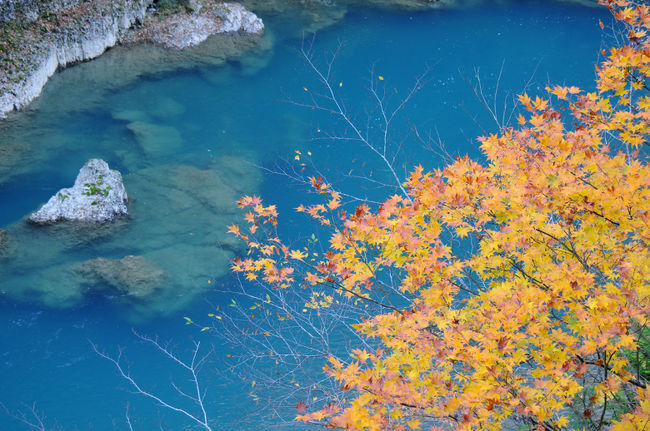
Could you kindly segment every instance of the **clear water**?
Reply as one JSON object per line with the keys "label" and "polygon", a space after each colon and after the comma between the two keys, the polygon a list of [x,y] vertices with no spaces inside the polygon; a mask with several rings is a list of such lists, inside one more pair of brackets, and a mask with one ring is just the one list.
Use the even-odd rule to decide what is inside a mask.
{"label": "clear water", "polygon": [[[226,61],[204,49],[179,58],[149,57],[115,48],[96,61],[75,66],[56,75],[33,108],[0,124],[0,228],[9,231],[15,246],[15,258],[0,261],[0,323],[3,329],[0,339],[0,401],[12,412],[35,402],[50,423],[66,430],[127,430],[123,417],[128,402],[135,429],[188,429],[186,421],[128,392],[110,364],[93,353],[88,340],[113,353],[121,345],[132,370],[145,385],[171,397],[168,381],[185,382],[158,353],[137,342],[130,329],[172,340],[182,355],[195,339],[216,346],[215,361],[205,368],[209,404],[216,429],[267,429],[275,426],[263,412],[258,412],[248,383],[233,383],[220,374],[228,347],[219,344],[213,335],[185,325],[183,315],[199,320],[230,299],[217,288],[230,282],[226,265],[239,250],[224,231],[237,217],[231,202],[243,193],[256,193],[280,206],[284,232],[295,237],[310,232],[311,226],[291,211],[305,196],[287,177],[264,174],[257,166],[272,168],[294,158],[294,150],[311,151],[314,165],[344,189],[374,200],[391,191],[344,175],[350,172],[382,181],[391,179],[368,150],[353,144],[320,140],[325,131],[343,136],[345,128],[331,117],[289,102],[310,103],[304,90],[323,91],[298,52],[302,43],[299,29],[285,16],[266,16],[267,34],[263,47]],[[365,126],[365,117],[377,118],[365,88],[371,75],[387,92],[389,103],[396,103],[427,65],[431,67],[428,82],[394,124],[394,141],[404,146],[395,161],[401,176],[418,162],[430,169],[444,162],[424,147],[412,130],[442,139],[450,154],[478,156],[476,137],[499,130],[464,80],[479,72],[486,95],[494,94],[499,75],[498,107],[529,83],[527,92],[540,95],[548,82],[592,87],[593,69],[602,42],[598,20],[610,20],[606,11],[565,2],[539,1],[488,2],[461,10],[404,12],[352,9],[341,21],[318,32],[313,47],[322,66],[330,52],[343,43],[334,66],[334,85]],[[39,228],[25,224],[24,218],[60,188],[70,186],[84,161],[98,156],[122,172],[132,201],[129,220],[96,232],[67,226]],[[96,257],[119,258],[128,255],[143,255],[165,271],[165,288],[151,301],[134,301],[116,294],[106,283],[88,284],[73,268]],[[27,429],[11,417],[0,415],[0,430]]]}

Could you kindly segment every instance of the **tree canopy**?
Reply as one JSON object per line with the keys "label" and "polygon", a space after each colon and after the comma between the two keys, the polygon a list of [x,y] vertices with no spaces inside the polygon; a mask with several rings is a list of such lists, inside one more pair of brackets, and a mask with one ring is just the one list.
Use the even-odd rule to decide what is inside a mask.
{"label": "tree canopy", "polygon": [[[347,397],[309,414],[300,403],[298,420],[320,423],[333,428],[380,430],[428,427],[495,430],[524,424],[533,429],[556,430],[569,428],[643,430],[650,422],[650,390],[648,378],[649,296],[650,176],[645,157],[650,129],[650,10],[642,1],[606,0],[624,42],[610,49],[597,69],[597,92],[587,92],[575,87],[548,87],[549,98],[519,96],[522,112],[517,125],[480,139],[486,162],[478,163],[465,157],[431,173],[417,166],[403,186],[404,192],[388,198],[379,207],[363,204],[349,212],[342,210],[341,195],[318,177],[311,184],[325,198],[323,203],[298,207],[332,231],[326,255],[286,246],[276,234],[277,210],[255,197],[243,197],[238,204],[247,210],[247,226],[232,226],[230,231],[247,242],[250,256],[234,261],[233,270],[281,289],[310,289],[312,299],[306,306],[326,309],[341,296],[356,298],[357,307],[373,304],[382,310],[354,326],[375,348],[359,348],[345,361],[332,357],[325,370],[347,391]],[[386,285],[396,290],[386,294]]]}

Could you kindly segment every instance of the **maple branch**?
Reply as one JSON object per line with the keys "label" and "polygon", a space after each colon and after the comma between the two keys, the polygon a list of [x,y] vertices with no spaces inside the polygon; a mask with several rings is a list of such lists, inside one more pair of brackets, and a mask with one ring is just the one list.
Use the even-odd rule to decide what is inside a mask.
{"label": "maple branch", "polygon": [[524,277],[543,290],[546,291],[550,290],[550,286],[538,280],[526,272],[521,264],[520,264],[512,257],[508,256],[508,258],[514,268],[521,273]]}
{"label": "maple branch", "polygon": [[602,218],[605,220],[618,227],[620,226],[620,223],[615,221],[596,211],[595,210],[587,209],[586,211],[592,214]]}
{"label": "maple branch", "polygon": [[[549,423],[546,421],[542,422],[538,421],[535,417],[529,416],[523,416],[522,419],[524,421],[528,421],[532,424],[536,426],[540,426],[547,431],[557,431],[560,429]],[[511,395],[521,403],[525,407],[529,408],[529,404],[525,398],[521,397],[515,388],[510,385],[507,380],[502,381],[508,388],[509,386],[508,393]]]}
{"label": "maple branch", "polygon": [[[510,125],[512,118],[518,107],[517,103],[513,101],[513,105],[508,114],[508,104],[509,94],[506,94],[503,99],[503,108],[499,117],[498,99],[501,82],[505,66],[505,59],[503,59],[498,73],[495,85],[495,89],[492,95],[493,100],[490,102],[487,98],[484,90],[479,67],[474,68],[474,78],[475,84],[469,79],[459,70],[459,74],[465,83],[470,87],[476,98],[481,104],[495,123],[501,132]],[[537,63],[528,79],[525,83],[519,94],[525,93],[530,85],[542,61],[541,58]],[[477,126],[486,132],[480,123],[472,116],[462,106],[463,109]]]}
{"label": "maple branch", "polygon": [[[371,304],[369,308],[354,306],[355,297],[342,296],[329,307],[316,310],[304,308],[309,301],[312,290],[296,286],[291,289],[274,289],[264,283],[257,283],[253,286],[239,281],[224,292],[239,298],[230,304],[233,312],[219,313],[212,323],[216,334],[235,348],[226,363],[227,371],[252,384],[251,397],[259,402],[261,397],[266,404],[265,408],[283,422],[291,422],[292,418],[286,418],[287,411],[295,405],[297,400],[305,400],[310,405],[317,396],[319,403],[338,403],[344,394],[339,384],[330,376],[319,374],[323,361],[332,356],[339,358],[349,357],[350,345],[333,342],[332,337],[349,339],[357,346],[371,350],[376,347],[353,329],[352,325],[380,308]],[[251,311],[250,304],[256,308]]]}
{"label": "maple branch", "polygon": [[[494,121],[499,129],[501,130],[504,126],[497,116],[497,101],[499,85],[505,62],[505,58],[502,62],[497,81],[496,88],[494,95],[494,105],[490,107],[490,104],[487,100],[483,88],[480,75],[480,68],[474,68],[474,78],[477,84],[475,85],[459,71],[461,77],[470,88],[476,97],[486,110]],[[473,121],[478,125],[477,121],[472,117]],[[504,109],[508,105],[504,102]]]}
{"label": "maple branch", "polygon": [[602,276],[602,272],[598,268],[594,268],[585,261],[577,252],[574,248],[566,244],[566,242],[547,232],[538,228],[535,228],[536,231],[545,235],[556,241],[560,245],[573,256],[574,256],[583,267],[586,271],[594,270]]}
{"label": "maple branch", "polygon": [[599,367],[605,370],[605,371],[613,374],[625,381],[637,387],[641,388],[646,389],[647,385],[643,382],[639,380],[633,378],[627,379],[617,372],[613,371],[613,369],[602,360],[595,361],[586,359],[579,355],[576,355],[576,358],[581,362],[587,365],[591,365]]}
{"label": "maple branch", "polygon": [[[295,164],[283,159],[282,164],[276,163],[271,167],[255,164],[252,165],[264,172],[274,175],[282,176],[289,179],[291,182],[305,186],[307,192],[314,192],[313,186],[311,181],[310,176],[304,174],[305,169],[297,170]],[[346,205],[353,201],[378,205],[382,202],[362,197],[360,197],[343,191],[339,188],[336,188],[337,192],[344,198],[348,199],[349,202],[342,204]],[[326,183],[335,187],[336,183],[328,179],[328,176],[324,172],[320,170],[309,159],[309,168],[318,176],[322,177],[325,184]],[[347,178],[359,178],[382,187],[388,187],[389,185],[368,177],[347,174]]]}
{"label": "maple branch", "polygon": [[533,425],[542,427],[547,431],[558,431],[561,429],[559,428],[554,426],[546,421],[545,422],[541,422],[536,419],[532,417],[527,418]]}
{"label": "maple branch", "polygon": [[[386,304],[374,299],[369,296],[365,296],[351,289],[344,286],[343,284],[332,277],[327,277],[326,282],[319,282],[318,285],[325,286],[337,290],[343,291],[361,300],[366,301],[379,306],[396,312],[402,315],[403,311],[391,304]],[[381,281],[377,279],[375,272],[369,264],[367,258],[362,254],[360,252],[353,241],[349,241],[349,245],[355,249],[355,251],[369,271],[373,274],[373,277],[379,284],[384,285]],[[317,266],[315,266],[301,259],[301,263],[310,269],[316,272],[320,272]],[[390,300],[386,295],[386,299]],[[383,292],[387,295],[385,291]]]}
{"label": "maple branch", "polygon": [[435,128],[436,136],[434,140],[429,133],[426,139],[422,137],[417,127],[416,126],[412,126],[415,136],[420,142],[422,147],[432,153],[443,162],[450,164],[454,163],[455,157],[450,154],[449,151],[443,141],[437,128]]}
{"label": "maple branch", "polygon": [[[329,288],[330,287],[336,290],[341,290],[354,296],[359,299],[372,303],[381,307],[389,309],[400,314],[403,314],[403,310],[401,310],[392,305],[382,303],[368,296],[362,295],[342,285],[340,282],[334,280],[329,282]],[[324,285],[328,285],[327,283],[318,283]]]}
{"label": "maple branch", "polygon": [[455,286],[462,290],[475,296],[479,295],[478,294],[478,292],[476,292],[470,289],[463,286],[463,285],[452,280],[450,280],[450,283]]}
{"label": "maple branch", "polygon": [[[486,288],[486,283],[484,282],[479,281],[469,269],[465,269],[464,271],[463,269],[463,274],[475,285],[477,289],[482,290]],[[478,295],[478,291],[473,294]],[[466,289],[470,289],[467,286]]]}
{"label": "maple branch", "polygon": [[[388,285],[379,279],[377,272],[370,263],[370,259],[365,255],[367,254],[361,252],[357,246],[356,242],[343,235],[347,242],[355,251],[355,252],[360,258],[368,271],[372,273],[374,279],[379,285],[379,289],[384,296],[384,298],[390,302],[390,304],[378,304],[402,314],[402,311],[394,306],[393,305],[389,295],[384,288],[385,287],[389,288],[395,293],[410,303],[412,299],[405,296],[393,285]],[[373,248],[375,258],[379,257],[381,253]],[[343,232],[339,230],[339,232]]]}

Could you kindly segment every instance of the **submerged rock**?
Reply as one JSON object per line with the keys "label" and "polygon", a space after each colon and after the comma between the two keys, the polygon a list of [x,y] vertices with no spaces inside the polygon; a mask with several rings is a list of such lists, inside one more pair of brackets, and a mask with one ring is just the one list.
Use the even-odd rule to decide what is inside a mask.
{"label": "submerged rock", "polygon": [[172,314],[192,304],[201,295],[215,286],[212,282],[228,274],[231,262],[235,255],[244,251],[242,242],[227,232],[230,225],[244,222],[235,201],[242,196],[258,193],[262,178],[258,168],[248,160],[254,160],[252,153],[242,157],[224,156],[207,159],[202,151],[183,159],[179,156],[175,163],[194,163],[151,166],[125,173],[124,179],[129,188],[129,218],[118,217],[111,223],[82,223],[71,221],[58,223],[44,228],[20,220],[7,226],[7,237],[0,231],[0,240],[4,245],[8,236],[10,254],[8,258],[0,258],[0,297],[55,308],[67,308],[81,306],[89,300],[101,299],[107,306],[119,310],[123,317],[132,322],[142,322],[148,319]]}
{"label": "submerged rock", "polygon": [[84,303],[85,297],[84,287],[76,283],[72,283],[72,274],[67,265],[63,264],[59,264],[47,268],[41,271],[28,273],[19,281],[28,284],[30,288],[17,289],[9,283],[9,296],[28,302],[36,303],[54,309],[66,309],[79,306]]}
{"label": "submerged rock", "polygon": [[149,120],[149,115],[145,112],[140,110],[128,109],[122,110],[115,110],[110,113],[113,119],[121,121],[126,121],[130,123],[141,122],[145,122]]}
{"label": "submerged rock", "polygon": [[126,126],[134,135],[143,152],[149,157],[159,157],[176,153],[182,146],[182,138],[179,131],[173,127],[139,121],[135,121]]}
{"label": "submerged rock", "polygon": [[39,224],[47,224],[65,220],[75,221],[104,222],[113,221],[116,216],[128,214],[126,205],[128,201],[126,190],[123,184],[121,174],[117,171],[111,170],[106,162],[100,159],[90,159],[81,169],[72,188],[62,189],[49,199],[47,203],[29,217],[29,221]]}
{"label": "submerged rock", "polygon": [[11,240],[8,234],[5,230],[0,229],[0,259],[9,257],[12,253],[12,245]]}
{"label": "submerged rock", "polygon": [[25,143],[12,141],[5,144],[0,144],[0,184],[1,184],[7,181],[12,177],[23,173],[29,169],[30,163],[35,156],[33,150]]}
{"label": "submerged rock", "polygon": [[122,121],[133,122],[139,121],[144,122],[148,122],[154,119],[163,121],[175,118],[183,114],[186,110],[185,106],[170,97],[151,92],[144,91],[138,96],[141,96],[136,107],[132,106],[132,100],[128,99],[120,104],[118,102],[117,107],[110,111],[112,118]]}
{"label": "submerged rock", "polygon": [[141,298],[149,296],[162,285],[165,275],[162,269],[152,262],[141,256],[127,256],[118,260],[102,258],[98,258],[81,263],[75,268],[75,272],[83,278],[85,283],[93,285],[106,285],[121,294]]}

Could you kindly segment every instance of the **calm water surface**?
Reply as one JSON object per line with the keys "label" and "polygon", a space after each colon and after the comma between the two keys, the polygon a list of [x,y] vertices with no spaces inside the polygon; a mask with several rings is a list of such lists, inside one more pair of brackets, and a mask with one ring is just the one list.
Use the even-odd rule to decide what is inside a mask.
{"label": "calm water surface", "polygon": [[[280,206],[285,233],[297,237],[312,227],[291,212],[302,198],[300,190],[287,177],[264,174],[257,166],[272,168],[294,158],[296,149],[314,154],[309,161],[344,189],[374,199],[390,191],[343,175],[350,173],[383,181],[390,179],[369,152],[351,142],[319,140],[326,132],[345,137],[344,128],[331,117],[295,104],[310,104],[306,91],[323,92],[299,53],[303,41],[285,18],[268,17],[266,48],[218,65],[186,61],[183,68],[127,74],[120,72],[119,50],[110,51],[105,58],[70,68],[55,76],[34,108],[0,124],[0,199],[0,227],[13,236],[14,258],[0,260],[0,321],[3,329],[0,339],[0,400],[11,412],[35,403],[52,427],[57,423],[64,430],[124,430],[124,410],[128,402],[135,429],[189,429],[184,418],[159,410],[148,401],[131,394],[110,365],[92,351],[89,340],[114,354],[121,345],[133,373],[147,386],[171,397],[168,381],[186,382],[158,353],[137,342],[130,329],[170,340],[183,355],[193,339],[215,347],[217,361],[205,369],[209,404],[216,429],[269,429],[270,423],[256,408],[248,383],[226,383],[219,364],[230,348],[217,343],[213,334],[185,325],[184,315],[199,321],[229,298],[214,287],[230,283],[226,267],[239,248],[224,232],[237,217],[231,203],[242,193],[256,193]],[[359,122],[372,128],[377,117],[366,91],[371,77],[386,92],[388,105],[398,102],[418,75],[430,68],[426,86],[415,96],[394,127],[394,144],[404,148],[395,161],[401,176],[418,162],[430,169],[443,163],[413,132],[442,141],[450,154],[479,156],[476,137],[499,129],[467,85],[479,76],[491,105],[498,80],[497,109],[509,113],[513,91],[541,94],[548,82],[592,87],[593,66],[602,43],[598,20],[610,20],[606,11],[558,2],[515,1],[457,10],[414,13],[353,10],[343,20],[319,32],[312,43],[317,62],[324,67],[331,52],[341,45],[335,62],[333,83]],[[94,233],[74,228],[28,227],[23,218],[63,187],[71,186],[80,167],[91,157],[100,157],[122,172],[132,203],[130,220]],[[117,296],[107,282],[84,280],[77,269],[83,262],[100,257],[118,259],[128,255],[141,255],[165,271],[165,285],[154,299],[139,301]],[[0,415],[1,430],[27,429],[9,417]]]}

